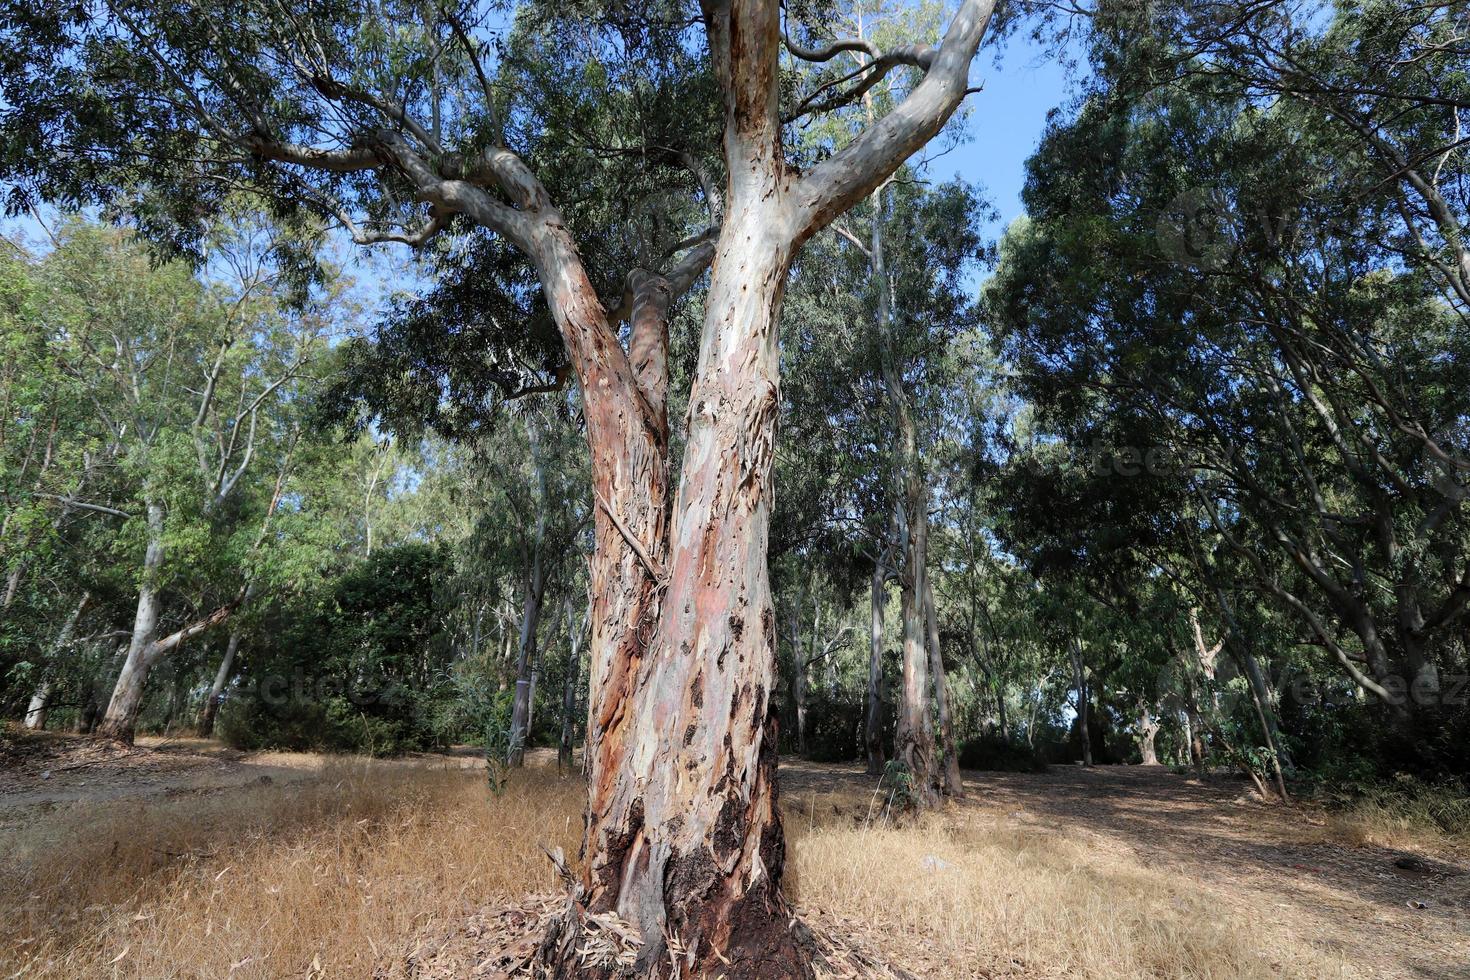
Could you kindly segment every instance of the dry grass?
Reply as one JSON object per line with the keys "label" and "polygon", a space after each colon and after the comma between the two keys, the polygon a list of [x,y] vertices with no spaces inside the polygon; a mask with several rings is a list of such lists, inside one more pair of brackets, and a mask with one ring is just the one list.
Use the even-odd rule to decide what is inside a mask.
{"label": "dry grass", "polygon": [[1357,847],[1373,846],[1440,856],[1470,853],[1470,798],[1461,786],[1450,784],[1436,785],[1407,780],[1400,784],[1381,786],[1365,792],[1350,802],[1327,811],[1324,829],[1331,838]]}
{"label": "dry grass", "polygon": [[[490,795],[481,772],[389,762],[335,763],[306,781],[142,802],[72,807],[19,830],[0,832],[0,976],[260,977],[398,975],[417,937],[452,931],[482,907],[556,887],[542,844],[575,853],[580,830],[581,784],[544,767],[518,772],[502,795]],[[859,931],[898,964],[924,976],[1143,977],[1339,976],[1342,966],[1278,935],[1269,923],[1223,908],[1194,885],[1131,859],[977,811],[952,809],[900,828],[870,815],[866,794],[791,794],[784,800],[792,846],[788,883],[793,899],[825,924]]]}
{"label": "dry grass", "polygon": [[553,873],[540,845],[576,848],[583,794],[580,784],[548,770],[528,770],[501,795],[491,796],[482,773],[378,762],[337,762],[308,783],[252,788],[152,802],[70,809],[11,836],[0,849],[7,854],[0,912],[0,973],[31,976],[272,977],[309,975],[362,976],[402,963],[409,938],[435,919],[458,919],[484,904],[553,885]]}
{"label": "dry grass", "polygon": [[898,964],[922,976],[1115,978],[1136,977],[1246,978],[1291,976],[1321,978],[1357,975],[1340,960],[1311,949],[1258,914],[1224,905],[1218,896],[1164,869],[1146,868],[1132,855],[969,808],[952,806],[899,826],[869,815],[868,801],[827,794],[793,801],[788,824],[794,851],[787,891],[806,910],[832,914],[847,927],[862,929]]}

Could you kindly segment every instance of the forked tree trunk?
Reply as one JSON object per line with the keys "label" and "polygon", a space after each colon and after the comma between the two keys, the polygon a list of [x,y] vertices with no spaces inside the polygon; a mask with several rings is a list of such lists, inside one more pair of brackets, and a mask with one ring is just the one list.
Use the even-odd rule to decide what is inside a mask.
{"label": "forked tree trunk", "polygon": [[712,65],[725,101],[724,149],[727,201],[716,245],[687,417],[682,475],[671,507],[668,499],[667,314],[672,280],[642,272],[629,277],[630,329],[626,355],[546,191],[507,150],[486,157],[522,211],[479,205],[532,255],[582,390],[597,512],[591,565],[593,637],[588,739],[589,805],[584,846],[589,857],[577,902],[547,932],[538,957],[560,977],[601,975],[578,958],[584,912],[614,911],[637,926],[643,943],[634,971],[642,975],[809,978],[813,969],[791,930],[790,910],[779,889],[785,848],[776,799],[776,729],[768,704],[775,675],[775,619],[767,575],[767,539],[778,398],[777,322],[789,264],[799,244],[867,193],[937,132],[964,96],[967,71],[993,8],[989,0],[965,0],[939,51],[925,55],[928,73],[894,113],[804,177],[787,168],[778,103],[781,9],[773,0],[707,0],[703,9]]}
{"label": "forked tree trunk", "polygon": [[944,668],[931,579],[926,576],[924,601],[930,657],[930,668],[939,725],[940,743],[944,758],[942,790],[946,796],[964,797],[963,783],[960,770],[948,689]]}
{"label": "forked tree trunk", "polygon": [[225,651],[202,710],[198,726],[200,736],[206,738],[212,737],[219,708],[223,698],[223,694],[231,676],[241,640],[241,631],[235,628],[230,634]]}
{"label": "forked tree trunk", "polygon": [[[644,584],[599,593],[629,607],[660,602],[649,646],[600,663],[595,692],[590,826],[590,908],[616,910],[639,925],[644,943],[639,969],[649,973],[670,960],[666,936],[683,946],[677,958],[692,975],[714,975],[722,966],[730,976],[807,976],[810,971],[787,929],[789,913],[778,886],[785,851],[776,804],[774,719],[768,712],[776,630],[766,571],[769,494],[778,397],[776,325],[791,243],[784,240],[776,187],[783,174],[773,143],[732,173],[732,200],[715,260],[690,410],[682,479],[672,511],[672,550],[657,533],[642,538],[656,563],[670,552],[659,599]],[[630,504],[625,488],[612,503],[614,511]],[[631,529],[659,523],[619,517]]]}

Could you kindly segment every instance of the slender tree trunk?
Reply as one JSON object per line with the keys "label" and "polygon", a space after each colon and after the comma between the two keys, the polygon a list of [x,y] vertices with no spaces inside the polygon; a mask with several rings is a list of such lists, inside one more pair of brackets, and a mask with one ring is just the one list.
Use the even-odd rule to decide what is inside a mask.
{"label": "slender tree trunk", "polygon": [[939,725],[940,742],[944,757],[942,789],[945,795],[960,798],[964,796],[963,782],[960,770],[948,689],[942,658],[942,653],[932,583],[926,576],[925,584],[924,607],[930,655],[930,668]]}
{"label": "slender tree trunk", "polygon": [[42,676],[30,700],[25,717],[25,726],[29,729],[44,729],[51,697],[54,690],[54,676],[59,662],[68,652],[78,622],[92,599],[90,593],[84,592],[63,623],[45,656],[42,666]]}
{"label": "slender tree trunk", "polygon": [[[586,626],[585,612],[582,621],[571,626],[569,640],[569,650],[566,662],[562,704],[562,727],[558,750],[558,766],[570,769],[573,761],[575,730],[575,717],[580,667],[582,634]],[[564,601],[567,619],[571,621],[571,596],[569,592]]]}
{"label": "slender tree trunk", "polygon": [[922,805],[932,803],[936,782],[932,721],[929,709],[930,691],[930,657],[927,647],[923,605],[927,580],[928,517],[926,495],[919,464],[917,431],[893,348],[892,327],[892,289],[886,265],[883,243],[884,198],[880,188],[871,197],[873,212],[869,251],[872,276],[878,288],[879,305],[875,322],[883,378],[894,422],[894,461],[902,505],[902,547],[900,611],[903,653],[903,688],[895,736],[895,757],[906,767],[912,779],[914,795]]}
{"label": "slender tree trunk", "polygon": [[522,766],[529,729],[533,682],[532,671],[537,652],[537,632],[544,587],[539,546],[524,581],[523,599],[516,678],[509,737],[508,763],[513,766]]}
{"label": "slender tree trunk", "polygon": [[882,775],[885,764],[882,731],[882,692],[884,621],[884,609],[886,602],[886,566],[887,542],[879,548],[871,580],[869,669],[867,682],[864,736],[867,759],[867,771],[869,775]]}
{"label": "slender tree trunk", "polygon": [[1071,649],[1077,697],[1077,717],[1081,741],[1082,759],[1084,765],[1089,767],[1093,765],[1093,760],[1089,716],[1089,705],[1088,686],[1086,678],[1086,665],[1084,660],[1080,641],[1074,637],[1071,642]]}
{"label": "slender tree trunk", "polygon": [[200,736],[206,738],[212,737],[219,708],[223,698],[223,692],[230,679],[241,640],[241,630],[235,628],[230,634],[225,651],[202,710],[198,726]]}
{"label": "slender tree trunk", "polygon": [[798,595],[797,601],[793,603],[791,611],[791,625],[792,693],[796,734],[797,755],[804,757],[807,753],[806,728],[809,661],[801,640],[800,623],[801,596]]}
{"label": "slender tree trunk", "polygon": [[528,418],[527,430],[536,485],[537,516],[533,536],[528,549],[529,563],[523,582],[523,607],[521,619],[516,679],[509,736],[508,764],[517,767],[523,765],[526,742],[529,736],[535,682],[534,673],[537,656],[537,633],[545,588],[543,556],[549,500],[547,472],[541,454],[539,435],[534,419]]}
{"label": "slender tree trunk", "polygon": [[997,677],[996,692],[1000,729],[1003,742],[1009,744],[1011,740],[1011,733],[1009,728],[1006,686],[1001,679]]}

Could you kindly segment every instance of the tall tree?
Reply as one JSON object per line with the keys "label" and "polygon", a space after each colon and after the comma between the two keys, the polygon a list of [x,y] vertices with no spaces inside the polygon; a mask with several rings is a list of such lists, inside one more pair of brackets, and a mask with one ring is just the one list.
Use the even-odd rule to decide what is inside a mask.
{"label": "tall tree", "polygon": [[[778,391],[776,326],[786,275],[801,243],[869,193],[940,129],[967,92],[969,66],[990,20],[994,0],[965,0],[936,48],[873,49],[868,76],[901,68],[916,75],[907,97],[863,134],[803,174],[792,169],[783,150],[781,92],[782,11],[776,0],[708,0],[701,9],[712,92],[723,113],[719,141],[726,192],[702,191],[719,228],[699,235],[677,262],[628,274],[624,302],[602,302],[569,220],[517,136],[475,34],[477,10],[346,3],[295,11],[253,2],[203,12],[193,5],[117,3],[39,13],[26,4],[6,4],[0,23],[7,54],[3,67],[5,174],[25,189],[65,202],[102,198],[121,203],[119,189],[146,186],[166,208],[138,211],[144,218],[179,217],[211,199],[214,179],[258,187],[282,208],[307,207],[337,220],[360,242],[425,242],[451,223],[481,227],[513,246],[532,268],[581,389],[597,510],[592,585],[592,693],[585,908],[617,911],[637,923],[643,935],[642,972],[661,972],[673,939],[688,969],[803,976],[811,971],[789,933],[779,883],[784,851],[775,804],[773,732],[767,720],[775,631],[764,560]],[[669,465],[667,315],[670,303],[708,266],[711,272],[677,489]],[[685,16],[677,7],[608,18],[635,47],[673,63],[685,58],[679,31]],[[574,914],[545,954],[574,974],[579,918]],[[868,42],[841,39],[793,53],[820,62]],[[405,51],[389,21],[414,25]],[[834,95],[856,99],[862,78]],[[616,326],[630,323],[626,349]]]}

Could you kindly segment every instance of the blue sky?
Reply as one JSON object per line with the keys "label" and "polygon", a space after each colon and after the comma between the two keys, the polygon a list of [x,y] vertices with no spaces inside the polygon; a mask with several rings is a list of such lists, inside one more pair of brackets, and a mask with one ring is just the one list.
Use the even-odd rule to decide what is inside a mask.
{"label": "blue sky", "polygon": [[1025,37],[1017,37],[1008,44],[998,66],[992,54],[983,51],[971,71],[971,86],[983,84],[984,90],[969,97],[969,113],[965,123],[971,139],[932,163],[936,178],[948,179],[952,175],[982,186],[1000,218],[985,230],[989,238],[998,239],[1009,223],[1023,212],[1020,195],[1024,181],[1024,162],[1033,152],[1044,129],[1047,113],[1067,101],[1074,89],[1061,62]]}

